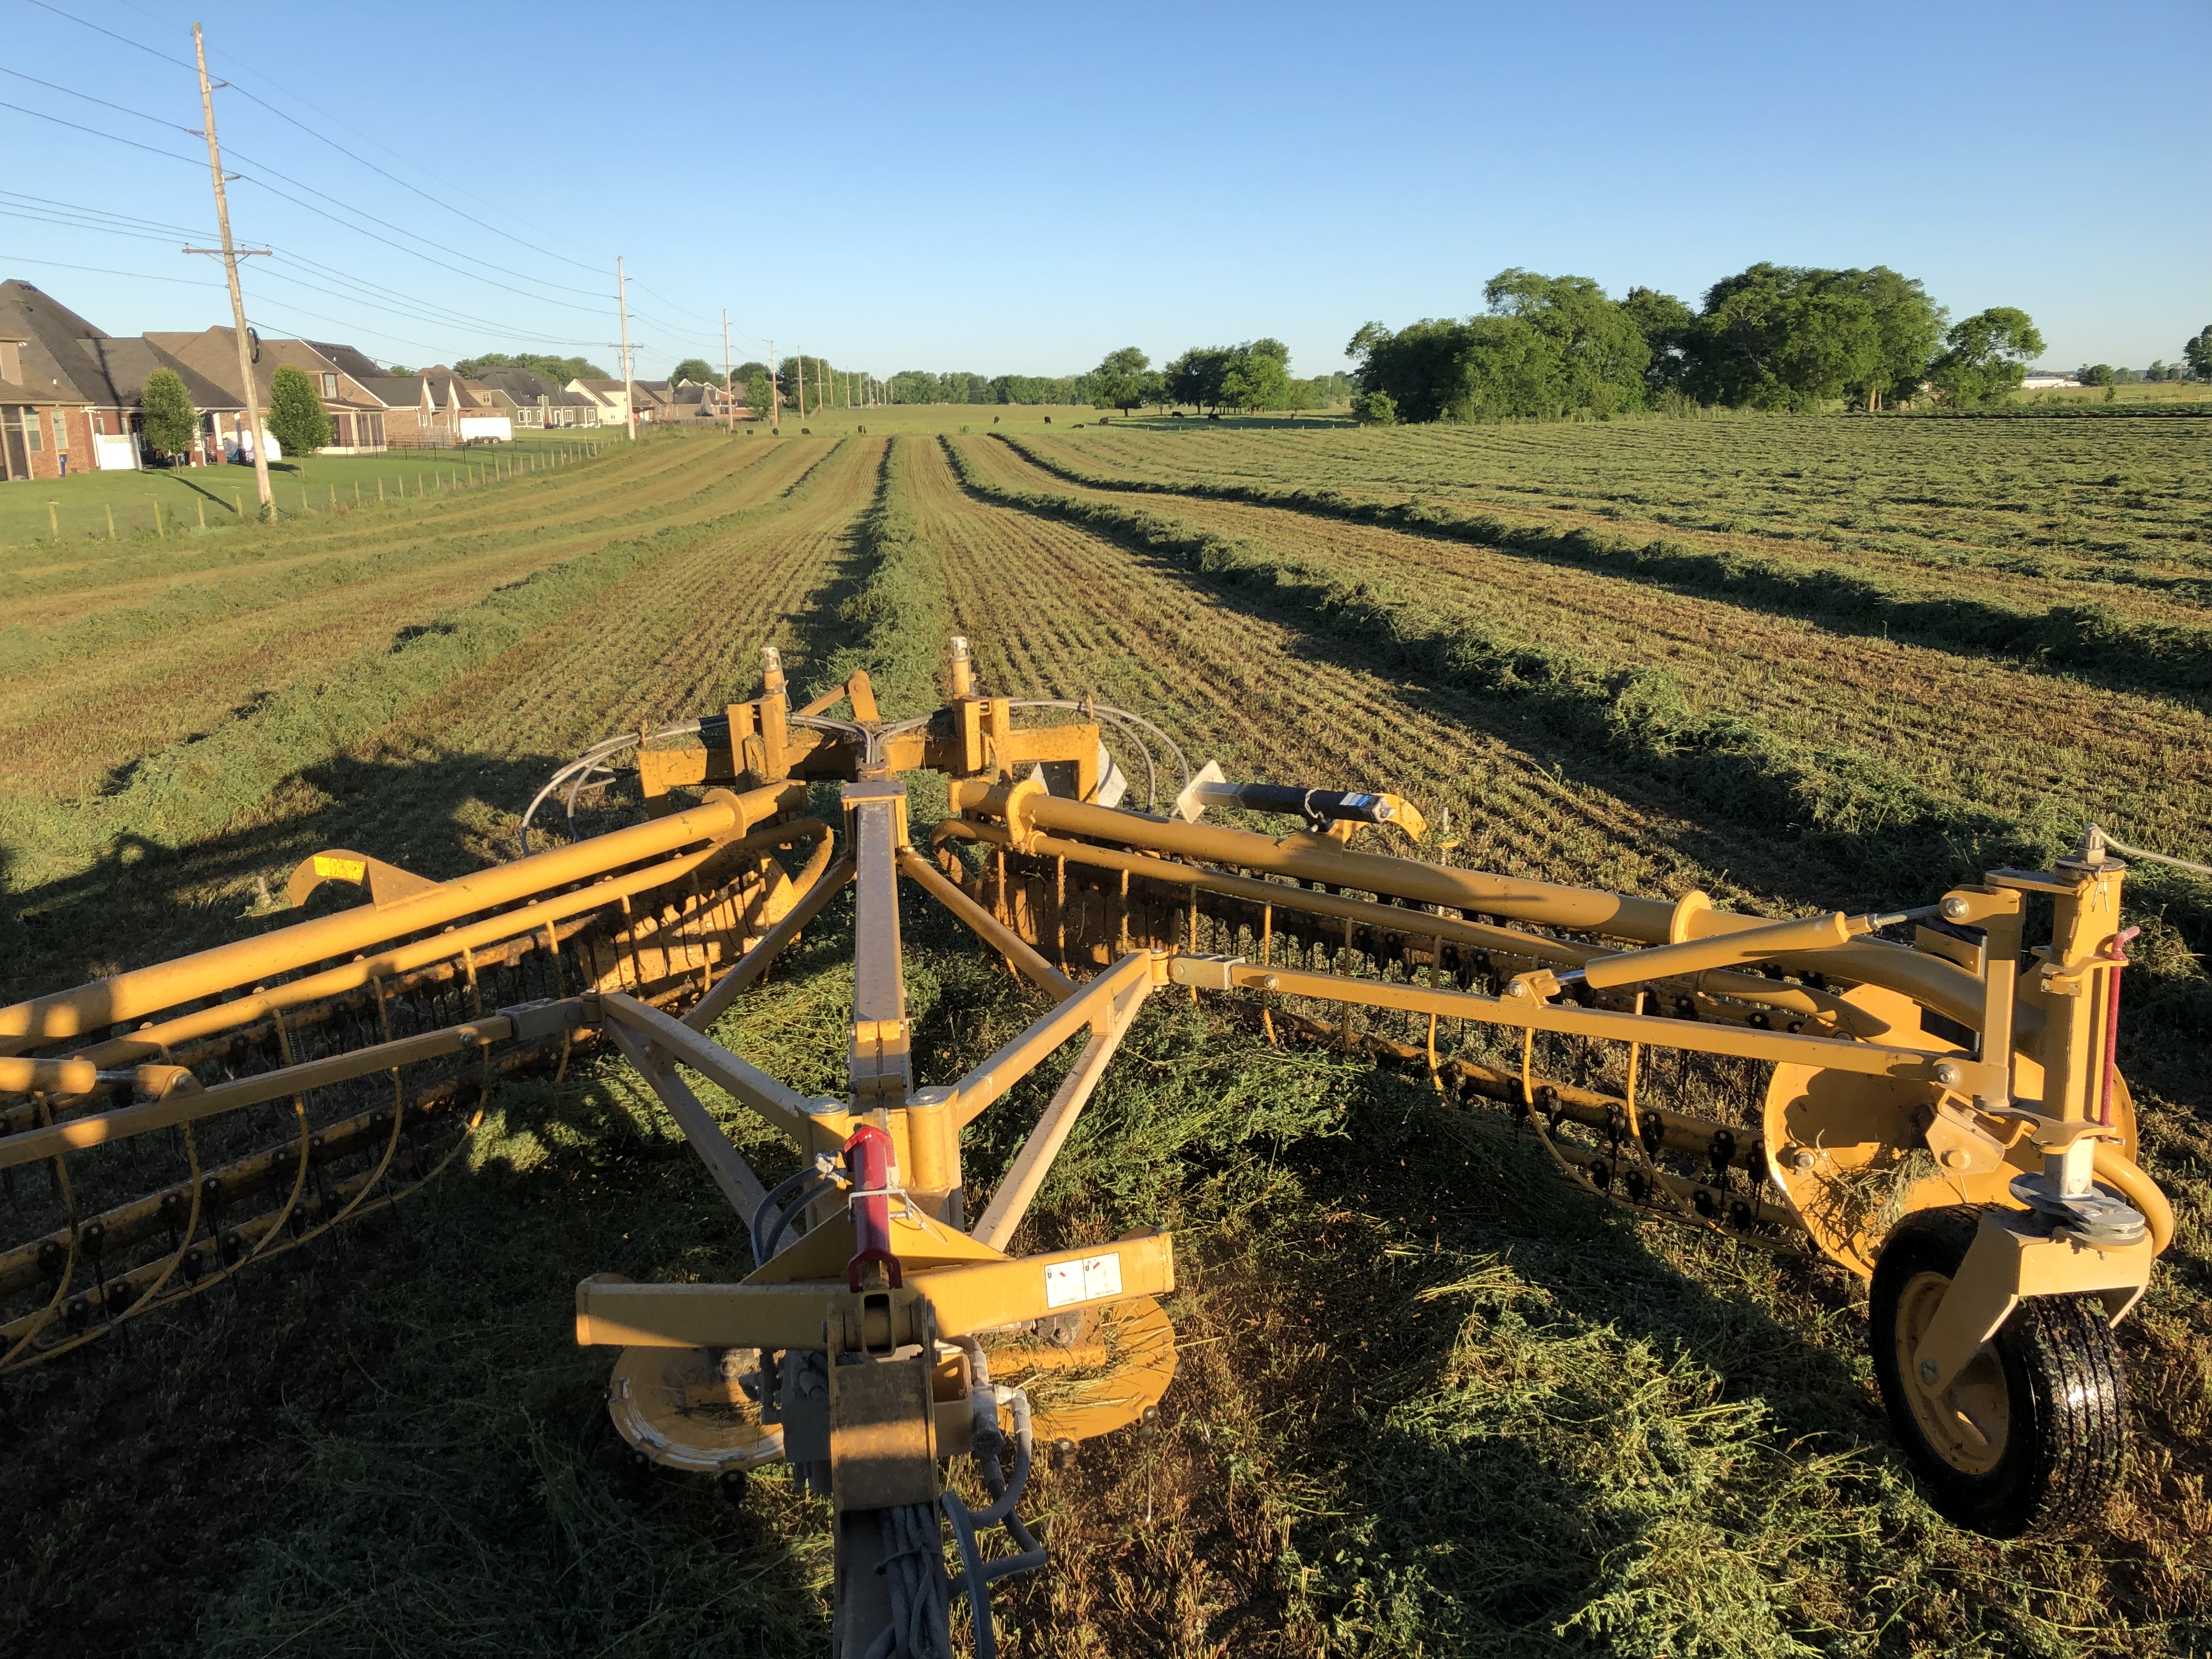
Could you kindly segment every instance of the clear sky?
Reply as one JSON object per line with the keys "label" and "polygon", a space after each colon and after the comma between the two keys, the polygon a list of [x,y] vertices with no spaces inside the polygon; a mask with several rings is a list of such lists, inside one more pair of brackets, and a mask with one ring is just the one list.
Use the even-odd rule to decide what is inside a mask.
{"label": "clear sky", "polygon": [[[2096,3],[1387,5],[799,5],[176,4],[167,0],[0,0],[0,100],[92,131],[0,107],[0,273],[38,283],[113,334],[228,322],[213,262],[178,251],[213,234],[195,81],[185,70],[195,15],[208,26],[220,128],[234,170],[234,229],[284,256],[247,262],[249,313],[265,331],[341,340],[413,366],[519,346],[615,360],[614,257],[629,259],[642,375],[695,353],[719,362],[724,306],[738,359],[799,348],[847,368],[1068,374],[1132,342],[1161,360],[1191,344],[1280,337],[1302,374],[1335,369],[1357,325],[1475,311],[1485,279],[1510,264],[1696,296],[1748,262],[1894,266],[1960,315],[1999,303],[2027,309],[2049,339],[2046,364],[2169,362],[2212,315],[2212,238],[2201,69],[2212,59],[2212,9],[2199,0]],[[134,236],[72,223],[42,202],[155,222]]]}

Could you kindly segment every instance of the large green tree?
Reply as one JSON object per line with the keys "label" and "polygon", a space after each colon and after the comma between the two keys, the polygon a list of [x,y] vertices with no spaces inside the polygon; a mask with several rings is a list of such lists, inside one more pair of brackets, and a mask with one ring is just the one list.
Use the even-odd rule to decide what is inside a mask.
{"label": "large green tree", "polygon": [[1109,351],[1090,375],[1094,407],[1117,409],[1126,413],[1146,401],[1146,374],[1151,363],[1147,354],[1133,346]]}
{"label": "large green tree", "polygon": [[1607,416],[1641,407],[1651,350],[1634,318],[1606,295],[1595,280],[1576,276],[1548,276],[1519,268],[1509,268],[1486,283],[1484,296],[1492,315],[1525,322],[1549,341],[1556,363],[1556,383],[1550,393],[1566,411]]}
{"label": "large green tree", "polygon": [[765,366],[755,365],[745,380],[745,403],[749,414],[754,418],[765,421],[771,420],[775,416],[773,384]]}
{"label": "large green tree", "polygon": [[1810,410],[1840,397],[1877,409],[1883,398],[1914,396],[1941,340],[1945,314],[1918,283],[1882,266],[1838,270],[1760,264],[1711,286],[1690,339],[1685,387],[1702,401],[1744,407]]}
{"label": "large green tree", "polygon": [[1642,334],[1650,356],[1644,374],[1648,394],[1679,390],[1689,371],[1691,346],[1698,319],[1697,313],[1679,298],[1650,288],[1639,287],[1632,289],[1620,303],[1620,310]]}
{"label": "large green tree", "polygon": [[1552,276],[1511,267],[1485,285],[1488,312],[1462,320],[1427,319],[1395,331],[1373,322],[1355,333],[1346,353],[1358,361],[1358,381],[1363,395],[1386,394],[1397,419],[1413,421],[1483,421],[1589,415],[1603,417],[1643,406],[1652,352],[1636,316],[1584,276]]}
{"label": "large green tree", "polygon": [[2186,342],[2183,349],[2184,357],[2195,378],[2200,380],[2212,380],[2212,324],[2208,324],[2200,332]]}
{"label": "large green tree", "polygon": [[2046,349],[2044,339],[2027,314],[2014,307],[1993,307],[1954,324],[1946,337],[1946,349],[1929,368],[1929,381],[1947,401],[1961,409],[2010,398],[2025,377],[2027,364]]}
{"label": "large green tree", "polygon": [[1286,409],[1291,403],[1291,384],[1286,368],[1286,356],[1252,349],[1241,356],[1223,376],[1218,393],[1219,402],[1227,406],[1251,410]]}
{"label": "large green tree", "polygon": [[[1267,336],[1231,346],[1193,347],[1169,363],[1161,375],[1167,400],[1200,408],[1287,406],[1289,350],[1282,341]],[[1242,402],[1229,394],[1228,381],[1232,373],[1238,374],[1239,394],[1249,395],[1257,389],[1278,401],[1258,403]],[[1266,359],[1275,366],[1273,371],[1255,366],[1256,360]],[[1285,384],[1276,386],[1278,371]]]}
{"label": "large green tree", "polygon": [[[536,373],[560,387],[574,380],[607,380],[614,378],[608,370],[580,356],[560,357],[538,353],[490,353],[458,362],[454,366],[455,371],[465,378],[474,378],[485,369],[517,368]],[[394,364],[392,372],[399,375],[407,372]]]}
{"label": "large green tree", "polygon": [[168,369],[157,369],[149,375],[142,390],[140,407],[142,433],[146,443],[155,453],[170,461],[190,452],[198,434],[198,417],[181,376]]}
{"label": "large green tree", "polygon": [[669,379],[672,386],[684,380],[720,387],[723,383],[723,376],[704,360],[694,356],[679,362],[670,371]]}
{"label": "large green tree", "polygon": [[265,424],[286,456],[301,459],[329,445],[332,436],[332,423],[312,380],[303,370],[290,365],[281,365],[274,372]]}

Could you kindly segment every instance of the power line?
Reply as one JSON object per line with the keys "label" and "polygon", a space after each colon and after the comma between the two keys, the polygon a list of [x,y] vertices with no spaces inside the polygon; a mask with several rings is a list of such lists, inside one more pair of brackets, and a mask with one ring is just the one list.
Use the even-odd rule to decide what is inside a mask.
{"label": "power line", "polygon": [[204,164],[195,158],[183,156],[96,129],[0,100],[0,107],[32,116],[150,153],[198,167]]}
{"label": "power line", "polygon": [[[435,248],[457,258],[464,259],[499,271],[505,269],[466,253],[359,209],[348,207],[342,199],[290,177],[234,148],[230,153],[236,159],[305,191],[333,203],[362,218]],[[441,264],[442,268],[493,286],[505,288],[509,291],[542,303],[564,306],[569,308],[597,313],[601,307],[582,306],[572,301],[561,301],[546,295],[532,294],[526,289],[513,287],[509,284],[495,282],[490,278],[431,259],[432,264]],[[242,181],[256,183],[260,187],[340,224],[357,234],[374,236],[374,233],[364,230],[312,204],[301,202],[270,185],[267,180],[251,174],[240,174]],[[416,257],[428,259],[428,256],[416,249],[409,248],[382,237],[374,239]],[[568,288],[564,284],[544,284],[550,287]],[[588,290],[569,289],[574,292],[588,292]]]}
{"label": "power line", "polygon": [[68,95],[195,137],[199,136],[194,130],[107,100],[0,65],[0,72]]}
{"label": "power line", "polygon": [[[276,188],[266,181],[249,174],[238,175],[242,181],[253,183],[264,190],[349,230],[458,275],[497,288],[541,304],[557,305],[579,311],[595,312],[598,308],[553,299],[465,270],[356,225],[353,225],[329,211]],[[442,248],[441,244],[431,244]]]}
{"label": "power line", "polygon": [[151,274],[89,266],[33,258],[10,253],[7,256],[9,264],[27,264],[55,268],[128,277],[142,281],[156,281],[220,289],[224,284],[206,281],[155,276]]}
{"label": "power line", "polygon": [[704,313],[691,312],[689,308],[662,295],[641,281],[634,281],[633,284],[667,303],[675,310],[712,325],[714,320],[706,317]]}
{"label": "power line", "polygon": [[[478,228],[537,253],[588,270],[594,268],[574,258],[543,247],[515,235],[434,196],[309,127],[242,86],[231,82],[230,88],[357,163]],[[562,288],[571,292],[589,294],[592,290],[548,282],[547,286]]]}
{"label": "power line", "polygon": [[100,33],[195,75],[198,70],[194,64],[168,57],[153,48],[67,12],[42,0],[29,0],[29,3],[64,19]]}
{"label": "power line", "polygon": [[[234,81],[227,83],[229,88],[256,103],[275,115],[362,166],[430,202],[495,235],[499,235],[533,252],[575,265],[579,268],[589,270],[598,269],[594,265],[538,246],[486,222],[477,216],[458,208],[374,162],[299,119],[283,109],[264,99],[249,88],[240,85]],[[46,0],[32,0],[36,4],[57,15],[89,28],[176,66],[191,70],[194,66],[172,58],[143,44],[88,21],[47,3]],[[243,61],[227,51],[217,54],[236,63],[269,82],[271,86],[285,92],[285,95],[294,98],[301,104],[349,131],[359,131],[332,115],[286,88],[282,88],[282,83],[250,65],[245,65]],[[566,284],[549,283],[548,286],[566,288],[572,292],[590,294],[592,290],[574,288]],[[440,182],[465,194],[471,194],[464,187],[441,178]],[[163,21],[134,5],[131,9],[137,10],[158,24]],[[379,144],[378,148],[384,148],[397,159],[405,161],[397,151],[389,151],[388,147]],[[434,178],[439,176],[422,169],[428,176]],[[371,143],[377,142],[365,135],[360,135]],[[79,93],[73,95],[89,96]],[[56,89],[68,91],[67,88]],[[119,105],[108,106],[120,108]],[[301,188],[311,188],[301,185]],[[91,101],[103,101],[95,99]]]}
{"label": "power line", "polygon": [[0,216],[64,228],[90,230],[101,234],[115,234],[165,243],[174,242],[177,234],[141,230],[102,224],[78,218],[63,217],[44,210],[31,210],[0,204]]}
{"label": "power line", "polygon": [[[313,213],[357,234],[362,235],[448,271],[539,303],[562,306],[566,308],[590,313],[597,312],[598,307],[580,305],[552,298],[548,295],[532,292],[528,289],[448,264],[421,251],[392,240],[309,202],[303,201],[269,182],[268,178],[260,178],[249,174],[234,175],[238,181],[253,183],[270,193],[298,207]],[[279,108],[248,88],[232,82],[231,88],[282,118],[354,161],[427,200],[444,208],[481,228],[514,242],[519,246],[550,258],[554,258],[586,270],[593,268],[583,262],[543,247],[508,233],[474,215],[457,208],[362,156]],[[234,149],[232,153],[237,159],[272,177],[335,204],[348,212],[435,249],[453,258],[501,272],[505,275],[518,275],[497,265],[389,221],[350,206],[339,198],[295,178],[266,163]],[[0,107],[10,110],[130,147],[197,166],[197,160],[123,137],[118,135],[4,100],[0,100]],[[31,3],[58,16],[131,47],[167,64],[197,74],[196,66],[170,57],[143,43],[65,11],[45,0],[31,0]],[[5,72],[24,80],[106,108],[114,110],[192,137],[201,137],[195,130],[167,121],[88,94],[15,70],[9,70]],[[469,319],[466,313],[454,313],[454,316],[479,326],[503,331],[520,339],[533,339],[536,343],[574,345],[589,343],[562,339],[529,331],[516,330],[510,325],[485,319]],[[99,230],[106,233],[147,236],[148,233],[126,229],[117,226],[108,226],[85,222],[83,217],[74,219],[44,217],[35,214],[17,212],[14,216],[33,222],[46,222],[71,228]],[[376,309],[392,311],[393,314],[408,315],[411,313],[397,311],[389,307],[379,306],[362,296],[337,294],[332,290],[320,289],[299,278],[287,276],[284,279],[319,292],[334,293],[334,297],[345,297]],[[440,310],[451,311],[451,307],[441,307],[434,301],[425,301],[378,284],[368,284],[417,307],[427,307]],[[688,329],[680,327],[657,318],[647,318],[652,322],[687,343],[696,343],[706,337],[691,337]],[[524,281],[535,283],[539,288],[552,289],[582,295],[591,295],[591,290],[542,278],[522,277]],[[693,316],[701,315],[658,294],[657,290],[647,289],[647,292],[653,293],[676,309]],[[346,125],[303,99],[299,99],[302,105],[324,115],[343,127]],[[133,216],[104,215],[119,221],[158,225],[159,222],[134,220]],[[61,204],[52,204],[64,211],[85,215],[98,213],[98,210],[77,210]],[[319,266],[319,262],[304,259],[303,256],[293,255],[294,259],[308,266],[329,271],[331,268]],[[423,315],[416,313],[418,320],[430,321],[449,326],[454,325],[437,317]],[[343,273],[330,271],[331,275],[342,280],[355,281]],[[447,183],[451,187],[469,194],[464,188],[442,179],[441,183]],[[406,341],[403,343],[434,349],[420,342]],[[61,268],[71,268],[60,262],[44,262]],[[405,158],[398,156],[397,152],[389,152],[387,146],[379,146],[404,161]],[[757,336],[746,335],[758,343],[765,343]],[[184,234],[189,235],[199,233],[174,228]],[[281,85],[270,77],[271,86]],[[303,311],[306,315],[314,316],[319,314]],[[383,337],[398,339],[402,337],[387,336]],[[338,321],[342,319],[325,319],[322,320]],[[297,97],[295,94],[287,93],[289,96]],[[358,131],[346,126],[348,131]],[[158,280],[184,280],[180,279],[154,279]],[[94,268],[79,267],[89,270]],[[126,275],[132,273],[114,273]]]}
{"label": "power line", "polygon": [[204,234],[201,229],[84,205],[36,197],[0,189],[0,198],[35,204],[43,208],[93,216],[174,234],[196,236]]}
{"label": "power line", "polygon": [[[341,198],[290,176],[270,165],[249,155],[233,146],[230,151],[231,156],[300,190],[305,191],[374,223],[380,225],[399,234],[426,244],[455,258],[494,270],[504,271],[505,268],[479,258],[408,229],[404,227],[349,204]],[[196,137],[202,136],[194,130],[161,119],[72,88],[0,67],[0,71],[9,74],[70,96],[76,97],[106,108],[132,115],[137,118]],[[559,301],[532,295],[524,289],[509,289],[526,298],[539,299],[544,303],[571,305],[572,308],[595,311],[598,307],[575,307],[570,302]],[[588,293],[592,291],[574,288],[571,285],[546,282],[543,279],[526,279],[537,281],[542,287],[559,289],[574,293]],[[264,180],[253,179],[249,175],[240,175],[245,181],[260,184],[264,189],[275,189]],[[100,135],[126,143],[133,141],[118,139],[114,134],[100,133]],[[81,131],[100,132],[97,129],[77,127]],[[60,118],[44,115],[42,118],[59,121]],[[26,110],[22,112],[40,116],[42,112]],[[348,225],[360,234],[370,234],[359,231],[359,227]],[[319,211],[307,204],[298,204],[309,207],[310,210]],[[469,275],[473,273],[456,270],[456,274]],[[15,109],[22,107],[10,105],[1,106]],[[77,124],[61,122],[62,125],[74,126]],[[489,279],[477,276],[476,280],[485,281]],[[404,248],[400,250],[412,252],[416,251]],[[155,149],[156,154],[168,154]],[[153,149],[149,145],[139,148]],[[284,192],[274,191],[280,196]],[[343,219],[336,222],[345,223]],[[404,180],[394,180],[404,184]]]}
{"label": "power line", "polygon": [[[470,254],[416,232],[346,203],[343,199],[292,177],[271,165],[248,155],[234,146],[229,153],[235,159],[255,167],[272,177],[337,205],[346,211],[395,232],[399,234],[423,243],[459,259],[510,275],[514,274],[504,267]],[[428,200],[448,209],[484,229],[502,236],[537,252],[555,258],[566,258],[511,235],[495,227],[441,202],[415,186],[357,155],[323,137],[274,106],[268,104],[245,88],[236,86],[233,83],[230,89],[236,91],[270,109],[273,112],[331,146],[363,165]],[[161,119],[92,95],[59,84],[48,82],[10,70],[0,70],[4,72],[72,97],[76,97],[106,108],[115,110],[172,130],[196,137],[200,136],[195,130]],[[0,107],[10,108],[74,128],[78,131],[89,132],[120,143],[134,144],[134,141],[119,138],[115,135],[63,120],[59,118],[47,115],[43,112],[9,104],[0,103]],[[561,301],[530,293],[527,289],[513,288],[509,285],[494,283],[494,286],[508,287],[510,291],[526,297],[539,300],[544,303],[568,305],[574,309],[596,311],[599,307],[575,306],[572,302]],[[593,290],[578,288],[574,285],[556,283],[543,278],[524,278],[543,288],[583,295],[592,295]],[[282,197],[285,193],[276,190],[264,179],[253,179],[247,175],[240,175],[245,181],[256,183]],[[84,20],[75,18],[56,8],[45,4],[45,0],[33,0],[44,8],[71,21],[83,23]],[[90,27],[127,44],[137,45],[122,36],[114,34],[112,31],[100,29],[95,25],[85,23],[85,27]],[[360,228],[326,213],[324,216],[333,217],[334,221],[359,234],[367,234],[371,233],[361,231]],[[153,153],[168,155],[173,153],[161,151],[151,146],[136,145],[135,147],[148,149]],[[159,58],[163,55],[155,52],[150,48],[140,47]],[[300,203],[301,206],[307,207],[312,211],[323,211],[314,208],[310,204]],[[457,274],[474,276],[474,273],[455,270]],[[413,252],[417,251],[402,247],[399,251]],[[475,276],[475,280],[486,281],[490,279]],[[569,259],[569,263],[582,264]],[[388,244],[398,247],[398,244]],[[416,257],[427,257],[418,253]],[[450,270],[456,268],[447,266]],[[162,61],[175,61],[166,58]],[[172,159],[187,159],[177,157]],[[179,65],[187,68],[191,66]]]}
{"label": "power line", "polygon": [[[283,262],[294,264],[354,288],[379,291],[411,310],[379,301],[371,293],[342,291],[274,268],[266,274],[313,291],[349,300],[356,304],[442,326],[489,329],[527,343],[576,346],[596,343],[517,327],[507,321],[473,315],[396,290],[365,282],[285,250],[273,250]],[[105,224],[94,222],[92,216],[130,220],[131,216],[105,215],[95,210],[27,209],[0,199],[0,216],[167,243],[179,235],[202,236],[205,233],[191,228],[162,226],[155,229],[137,229],[131,224]],[[0,191],[0,198],[17,197],[17,193]],[[160,225],[160,222],[137,221],[140,223]]]}
{"label": "power line", "polygon": [[537,344],[575,346],[590,343],[511,329],[507,325],[477,319],[437,316],[419,309],[410,311],[363,296],[318,284],[271,268],[264,274],[317,293],[345,299],[356,306],[447,328],[486,328],[502,331],[507,337]]}
{"label": "power line", "polygon": [[[398,337],[374,328],[362,329],[349,319],[335,319],[296,307],[279,300],[274,303],[300,315],[305,315],[320,321],[337,323],[353,332],[381,340],[409,345],[441,356],[447,350],[447,347]],[[260,319],[249,319],[257,330],[265,329],[274,337],[290,325],[264,324]]]}

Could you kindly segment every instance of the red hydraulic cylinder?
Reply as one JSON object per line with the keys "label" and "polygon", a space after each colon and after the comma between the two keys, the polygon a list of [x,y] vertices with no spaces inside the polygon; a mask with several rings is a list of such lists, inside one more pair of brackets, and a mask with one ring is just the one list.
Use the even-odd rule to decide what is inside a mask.
{"label": "red hydraulic cylinder", "polygon": [[902,1267],[892,1250],[889,1212],[893,1145],[888,1132],[866,1123],[856,1128],[844,1146],[845,1159],[853,1180],[850,1208],[857,1248],[847,1267],[848,1290],[860,1291],[864,1267],[872,1262],[883,1265],[892,1289],[902,1285]]}

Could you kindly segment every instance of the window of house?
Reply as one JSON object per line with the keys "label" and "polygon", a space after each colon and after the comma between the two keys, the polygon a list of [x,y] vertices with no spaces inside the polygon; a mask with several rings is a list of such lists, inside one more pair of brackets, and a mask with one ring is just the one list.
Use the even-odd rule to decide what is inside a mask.
{"label": "window of house", "polygon": [[69,446],[65,415],[64,411],[58,410],[51,412],[55,438],[55,446],[58,451],[67,449]]}
{"label": "window of house", "polygon": [[332,373],[326,373],[322,375],[322,395],[327,398],[333,398],[337,395],[338,386],[338,376]]}
{"label": "window of house", "polygon": [[37,419],[35,414],[32,414],[26,422],[24,428],[27,438],[28,449],[33,453],[43,453],[43,423]]}

